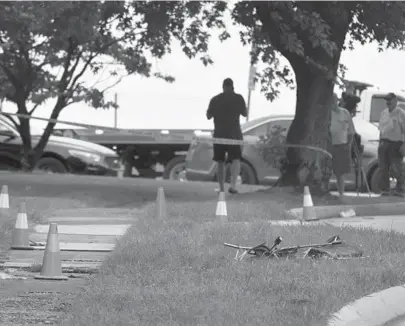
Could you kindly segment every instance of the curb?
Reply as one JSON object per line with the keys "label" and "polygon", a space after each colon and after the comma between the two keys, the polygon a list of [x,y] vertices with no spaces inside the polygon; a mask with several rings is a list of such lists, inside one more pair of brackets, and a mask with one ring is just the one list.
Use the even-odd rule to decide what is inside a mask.
{"label": "curb", "polygon": [[[341,213],[351,209],[355,210],[356,216],[373,216],[396,215],[405,215],[405,203],[397,202],[395,203],[383,203],[363,205],[356,205],[322,206],[314,206],[313,209],[315,210],[316,218],[319,219],[342,218]],[[294,208],[287,211],[287,214],[296,219],[302,220],[303,216],[303,208]]]}
{"label": "curb", "polygon": [[405,285],[388,288],[389,289],[374,293],[359,299],[345,306],[337,312],[333,314],[328,321],[327,326],[387,326],[391,324],[388,322],[393,322],[400,316],[405,315]]}

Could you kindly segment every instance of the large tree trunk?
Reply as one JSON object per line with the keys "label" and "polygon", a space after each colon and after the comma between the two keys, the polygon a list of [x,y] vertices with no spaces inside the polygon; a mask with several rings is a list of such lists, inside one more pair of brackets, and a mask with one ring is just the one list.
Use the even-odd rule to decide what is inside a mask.
{"label": "large tree trunk", "polygon": [[[21,166],[22,170],[28,172],[32,172],[35,168],[38,162],[42,155],[49,138],[53,131],[55,124],[50,122],[47,125],[39,141],[33,149],[31,138],[30,127],[30,120],[25,118],[19,118],[20,121],[19,130],[23,145],[22,150],[22,154]],[[59,99],[50,117],[50,118],[55,120],[58,118],[61,111],[65,106],[64,98]],[[27,115],[28,113],[25,103],[18,103],[18,113]]]}
{"label": "large tree trunk", "polygon": [[[296,114],[287,136],[287,142],[296,145],[312,145],[327,150],[329,141],[330,107],[337,70],[346,35],[353,17],[355,6],[350,6],[341,2],[301,2],[296,5],[302,9],[300,15],[318,14],[329,27],[328,41],[333,42],[337,49],[333,53],[312,40],[317,38],[303,22],[302,17],[292,24],[290,22],[294,13],[289,5],[282,6],[282,2],[262,2],[256,1],[255,5],[258,16],[263,25],[263,30],[272,44],[290,63],[295,73],[297,90]],[[310,149],[288,148],[285,163],[282,168],[282,175],[278,181],[278,185],[299,186],[308,185],[313,193],[325,193],[328,189],[328,184],[331,173],[331,160],[327,159],[325,155]],[[289,47],[290,35],[299,38],[302,47],[299,52]],[[286,28],[280,28],[280,24],[286,24]],[[310,21],[311,17],[305,17]]]}
{"label": "large tree trunk", "polygon": [[[321,148],[328,151],[330,141],[329,132],[331,100],[333,95],[334,81],[326,76],[314,72],[303,62],[293,66],[296,77],[297,90],[296,95],[297,100],[295,117],[289,130],[287,137],[287,143],[301,145],[308,145]],[[328,185],[331,174],[331,161],[326,155],[319,151],[303,148],[289,148],[287,151],[287,159],[282,171],[282,175],[278,184],[282,186],[301,186],[308,185],[312,193],[316,193],[320,194],[328,191]]]}
{"label": "large tree trunk", "polygon": [[[34,155],[32,147],[30,128],[30,120],[25,118],[19,118],[20,123],[19,126],[19,131],[22,141],[22,152],[21,167],[23,171],[28,172],[32,172],[34,165]],[[18,114],[28,114],[26,106],[25,101],[17,104],[18,108]]]}
{"label": "large tree trunk", "polygon": [[[32,163],[33,161],[33,166],[35,167],[42,155],[48,141],[54,129],[55,123],[53,122],[48,122],[48,123],[38,143],[37,144],[34,149],[34,153]],[[62,110],[65,106],[65,99],[63,96],[59,97],[57,102],[51,114],[50,119],[53,120],[57,120]]]}

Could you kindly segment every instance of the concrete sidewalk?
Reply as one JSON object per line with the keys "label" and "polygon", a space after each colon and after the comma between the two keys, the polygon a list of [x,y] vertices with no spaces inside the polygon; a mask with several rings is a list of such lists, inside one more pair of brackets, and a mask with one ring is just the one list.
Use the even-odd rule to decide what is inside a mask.
{"label": "concrete sidewalk", "polygon": [[400,232],[405,234],[405,215],[387,215],[383,216],[363,216],[343,218],[337,218],[327,219],[322,221],[323,223],[339,227],[344,227],[346,226],[364,228],[371,228],[379,230]]}
{"label": "concrete sidewalk", "polygon": [[[381,203],[373,203],[362,205],[341,205],[319,206],[314,206],[313,209],[318,219],[331,219],[340,217],[342,212],[352,210],[355,212],[356,216],[368,217],[383,216],[391,216],[396,215],[401,216],[405,216],[405,201],[403,202]],[[287,211],[287,215],[294,219],[303,219],[303,208],[294,208]]]}
{"label": "concrete sidewalk", "polygon": [[[389,288],[380,292],[374,293],[353,302],[347,305],[331,316],[328,322],[327,326],[396,326],[405,325],[405,285]],[[345,218],[339,218],[324,220],[320,223],[341,227],[372,228],[378,230],[391,231],[405,233],[405,216],[392,215],[388,216],[361,217]]]}

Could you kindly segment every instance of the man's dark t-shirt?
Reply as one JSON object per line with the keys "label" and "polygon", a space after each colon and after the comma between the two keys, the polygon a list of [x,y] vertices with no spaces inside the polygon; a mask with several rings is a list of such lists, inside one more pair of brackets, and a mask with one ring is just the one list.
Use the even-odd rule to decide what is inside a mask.
{"label": "man's dark t-shirt", "polygon": [[219,138],[224,138],[241,140],[243,139],[239,120],[240,115],[246,117],[247,111],[245,102],[242,96],[234,92],[223,92],[213,97],[210,102],[207,114],[212,116],[214,120],[214,137]]}

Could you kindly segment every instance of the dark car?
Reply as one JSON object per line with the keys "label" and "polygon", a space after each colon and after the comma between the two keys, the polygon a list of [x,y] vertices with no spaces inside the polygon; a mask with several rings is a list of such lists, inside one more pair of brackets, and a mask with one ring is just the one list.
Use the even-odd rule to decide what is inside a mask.
{"label": "dark car", "polygon": [[[245,140],[252,141],[251,145],[244,145],[243,149],[241,165],[241,179],[243,184],[249,184],[272,185],[280,176],[280,171],[279,166],[273,164],[269,164],[269,161],[264,159],[258,148],[254,143],[259,140],[259,136],[265,136],[272,133],[277,129],[282,130],[281,134],[285,137],[294,117],[293,115],[271,115],[250,121],[242,125],[242,131]],[[377,192],[378,178],[378,162],[377,155],[379,132],[376,126],[362,119],[355,118],[353,119],[357,133],[361,135],[361,142],[364,147],[361,162],[362,167],[367,178],[368,183],[373,191]],[[186,160],[186,173],[185,178],[190,181],[212,181],[216,180],[216,164],[212,161],[213,151],[213,144],[201,142],[190,146]],[[355,184],[355,174],[353,167],[353,172],[348,176],[349,188],[352,188]],[[209,134],[202,138],[211,139],[213,135]],[[331,180],[333,185],[336,181],[334,175]]]}
{"label": "dark car", "polygon": [[[43,170],[54,173],[92,174],[95,175],[107,175],[116,176],[122,167],[118,154],[109,148],[96,144],[85,141],[64,137],[54,136],[50,136],[49,140],[40,159],[37,164],[36,169]],[[16,128],[5,118],[0,115],[0,169],[5,170],[21,170],[22,148],[22,140]],[[33,148],[37,144],[43,132],[42,130],[37,130],[31,126],[31,139]]]}

